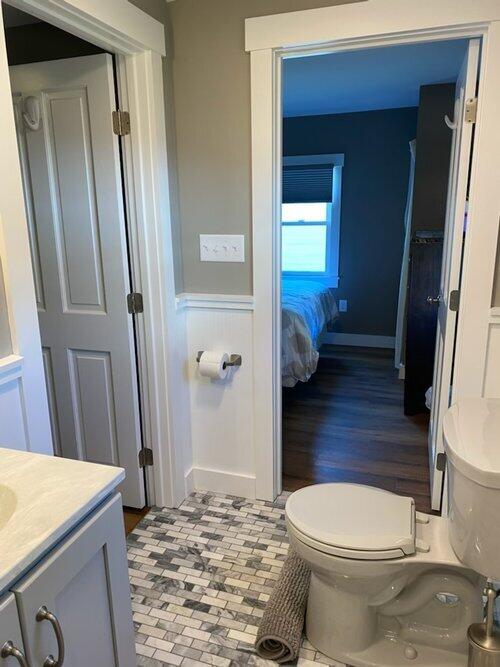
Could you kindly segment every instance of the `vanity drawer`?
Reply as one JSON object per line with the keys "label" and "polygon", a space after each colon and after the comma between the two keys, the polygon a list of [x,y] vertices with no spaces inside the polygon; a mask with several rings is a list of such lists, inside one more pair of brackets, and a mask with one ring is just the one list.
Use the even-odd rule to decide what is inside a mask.
{"label": "vanity drawer", "polygon": [[[0,667],[25,667],[22,661],[24,657],[24,649],[15,597],[10,593],[0,599]],[[20,652],[16,658],[16,651]]]}
{"label": "vanity drawer", "polygon": [[21,621],[28,660],[31,665],[43,665],[48,655],[52,655],[57,660],[64,654],[64,665],[71,667],[87,667],[94,665],[101,667],[136,667],[136,661],[121,501],[117,493],[93,514],[13,588]]}

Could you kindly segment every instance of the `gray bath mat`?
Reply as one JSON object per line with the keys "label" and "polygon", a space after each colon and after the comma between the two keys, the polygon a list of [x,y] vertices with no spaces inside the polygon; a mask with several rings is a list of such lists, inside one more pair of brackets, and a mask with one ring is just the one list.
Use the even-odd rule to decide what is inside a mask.
{"label": "gray bath mat", "polygon": [[296,659],[300,648],[310,581],[310,570],[300,558],[290,550],[269,600],[257,633],[256,644],[256,650],[260,657],[280,663],[290,662]]}

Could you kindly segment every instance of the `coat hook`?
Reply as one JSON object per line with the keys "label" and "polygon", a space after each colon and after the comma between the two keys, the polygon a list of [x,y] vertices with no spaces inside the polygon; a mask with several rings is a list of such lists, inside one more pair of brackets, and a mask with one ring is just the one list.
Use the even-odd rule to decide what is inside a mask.
{"label": "coat hook", "polygon": [[444,118],[445,123],[449,129],[454,130],[456,130],[458,125],[456,122],[452,122],[449,118],[448,115],[445,115]]}
{"label": "coat hook", "polygon": [[28,96],[24,101],[22,117],[27,128],[32,131],[36,131],[40,129],[41,123],[41,116],[40,103],[38,98],[33,96]]}

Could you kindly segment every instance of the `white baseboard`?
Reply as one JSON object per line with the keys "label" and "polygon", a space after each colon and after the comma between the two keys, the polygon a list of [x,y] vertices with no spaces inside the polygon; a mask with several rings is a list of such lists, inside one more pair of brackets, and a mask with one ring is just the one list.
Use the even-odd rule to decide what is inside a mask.
{"label": "white baseboard", "polygon": [[209,491],[242,497],[251,499],[255,499],[255,476],[230,473],[224,471],[192,467],[185,477],[186,493],[187,495],[193,491]]}
{"label": "white baseboard", "polygon": [[389,336],[370,335],[345,333],[327,332],[322,338],[322,343],[338,345],[352,346],[371,347],[394,349],[395,347],[395,337]]}

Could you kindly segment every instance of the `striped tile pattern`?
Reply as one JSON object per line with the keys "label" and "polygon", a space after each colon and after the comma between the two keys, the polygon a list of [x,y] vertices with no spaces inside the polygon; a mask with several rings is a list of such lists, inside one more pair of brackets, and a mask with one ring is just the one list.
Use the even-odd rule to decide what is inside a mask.
{"label": "striped tile pattern", "polygon": [[[218,494],[197,492],[191,495],[178,510],[153,509],[127,538],[138,664],[143,667],[159,667],[163,665],[214,665],[222,667],[238,665],[273,665],[255,656],[253,645],[258,624],[288,549],[284,517],[285,494],[274,503],[254,501]],[[343,667],[319,653],[304,639],[298,665],[322,664]]]}

